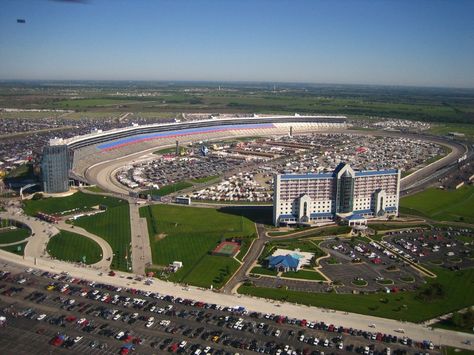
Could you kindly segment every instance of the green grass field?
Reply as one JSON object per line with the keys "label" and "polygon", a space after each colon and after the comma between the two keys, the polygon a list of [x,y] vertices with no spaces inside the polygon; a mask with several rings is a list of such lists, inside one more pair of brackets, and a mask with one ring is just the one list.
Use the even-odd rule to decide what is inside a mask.
{"label": "green grass field", "polygon": [[97,186],[89,186],[84,189],[87,189],[89,191],[97,193],[101,193],[106,192],[103,189]]}
{"label": "green grass field", "polygon": [[437,220],[444,221],[460,221],[470,223],[474,223],[474,186],[465,186],[457,190],[443,190],[432,188],[426,190],[411,196],[405,197],[400,200],[401,213],[414,214],[424,216]]}
{"label": "green grass field", "polygon": [[208,287],[211,285],[215,288],[219,288],[223,286],[228,279],[238,268],[240,264],[234,259],[229,257],[208,255],[204,255],[195,266],[195,267],[188,272],[183,278],[181,282],[201,287]]}
{"label": "green grass field", "polygon": [[442,347],[441,352],[442,355],[472,355],[472,351],[450,347]]}
{"label": "green grass field", "polygon": [[30,236],[30,232],[28,229],[24,228],[16,228],[12,230],[8,229],[4,229],[0,230],[0,244],[5,244],[17,242],[21,241],[29,237]]}
{"label": "green grass field", "polygon": [[102,255],[102,251],[99,245],[94,241],[88,238],[72,232],[61,230],[61,232],[50,239],[47,246],[48,253],[53,257],[59,260],[75,262],[82,262],[85,256],[85,264],[93,264],[101,260]]}
{"label": "green grass field", "polygon": [[266,275],[275,276],[278,274],[277,271],[263,267],[256,266],[251,269],[250,273],[255,274]]}
{"label": "green grass field", "polygon": [[361,295],[326,293],[310,293],[280,289],[264,288],[244,285],[239,288],[239,293],[280,300],[284,300],[289,302],[327,308],[400,320],[419,322],[472,305],[474,301],[474,269],[470,269],[454,272],[441,269],[434,269],[438,276],[434,281],[430,279],[425,287],[429,288],[433,283],[439,283],[443,286],[444,294],[441,298],[428,301],[418,298],[416,292],[404,292],[388,294],[382,293]]}
{"label": "green grass field", "polygon": [[298,279],[309,280],[320,280],[324,281],[325,279],[319,272],[313,271],[304,270],[300,270],[296,272],[286,272],[281,275],[283,277]]}
{"label": "green grass field", "polygon": [[331,226],[327,227],[320,228],[322,227],[312,228],[299,228],[289,231],[281,232],[275,231],[267,233],[271,236],[283,236],[288,235],[299,232],[304,232],[302,236],[307,237],[315,237],[335,235],[345,234],[351,231],[351,228],[347,226]]}
{"label": "green grass field", "polygon": [[432,324],[431,327],[436,328],[445,329],[459,332],[463,332],[467,333],[474,334],[474,329],[472,325],[464,327],[459,327],[452,323],[451,319],[448,319]]}
{"label": "green grass field", "polygon": [[162,186],[160,189],[156,189],[146,190],[142,192],[144,193],[154,195],[156,195],[165,196],[193,186],[192,184],[188,182],[183,181],[174,184]]}
{"label": "green grass field", "polygon": [[115,206],[108,208],[106,212],[92,216],[79,218],[73,224],[79,226],[94,234],[101,237],[109,243],[112,248],[114,255],[111,265],[112,269],[127,271],[127,255],[130,261],[130,251],[129,246],[131,241],[130,218],[129,206],[126,201],[116,199]]}
{"label": "green grass field", "polygon": [[26,246],[27,242],[11,246],[1,247],[0,248],[0,249],[19,255],[23,256],[24,254],[24,250]]}
{"label": "green grass field", "polygon": [[242,216],[225,213],[218,209],[163,205],[156,205],[140,208],[140,215],[147,218],[152,250],[153,264],[166,265],[174,261],[183,261],[183,268],[176,273],[171,275],[169,279],[175,281],[203,285],[204,280],[212,280],[220,275],[219,269],[223,266],[208,269],[205,276],[199,276],[194,269],[200,269],[211,260],[215,263],[225,265],[230,263],[233,265],[239,264],[235,261],[230,262],[230,258],[209,258],[209,254],[222,239],[236,237],[248,238],[254,236],[255,230],[253,223],[248,219]]}
{"label": "green grass field", "polygon": [[165,148],[157,150],[152,153],[158,155],[167,154],[171,154],[176,152],[176,147],[168,147],[170,148]]}
{"label": "green grass field", "polygon": [[442,123],[436,123],[438,124],[433,124],[429,132],[436,135],[446,135],[451,132],[455,132],[465,134],[465,139],[470,140],[474,140],[474,124],[460,124],[452,123],[448,124]]}
{"label": "green grass field", "polygon": [[39,200],[26,200],[24,208],[26,214],[34,216],[39,211],[50,214],[58,214],[64,211],[67,211],[78,208],[77,212],[79,211],[90,210],[92,206],[105,205],[109,208],[121,205],[127,204],[126,201],[111,197],[82,193],[84,192],[77,192],[72,195],[65,197],[44,198]]}
{"label": "green grass field", "polygon": [[200,178],[192,179],[191,182],[193,183],[200,184],[208,182],[215,180],[220,177],[217,175],[212,175],[214,176],[209,176]]}

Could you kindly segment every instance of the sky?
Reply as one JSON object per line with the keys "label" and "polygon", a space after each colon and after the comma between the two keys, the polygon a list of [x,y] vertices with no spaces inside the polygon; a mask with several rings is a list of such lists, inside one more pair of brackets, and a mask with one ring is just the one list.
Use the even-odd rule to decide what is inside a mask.
{"label": "sky", "polygon": [[[167,80],[298,82],[315,83],[404,85],[474,88],[474,1],[470,0],[164,0],[80,0],[73,1],[44,0],[0,0],[0,79],[91,80]],[[17,19],[25,19],[26,23],[17,23]]]}

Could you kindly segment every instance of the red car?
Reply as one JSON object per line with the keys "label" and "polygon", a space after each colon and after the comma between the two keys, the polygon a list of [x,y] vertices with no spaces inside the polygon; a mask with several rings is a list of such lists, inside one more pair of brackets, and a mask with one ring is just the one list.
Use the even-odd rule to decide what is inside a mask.
{"label": "red car", "polygon": [[51,345],[59,347],[60,346],[63,344],[66,338],[64,335],[60,334],[58,334],[50,341]]}
{"label": "red car", "polygon": [[169,348],[169,351],[172,352],[176,352],[179,346],[177,343],[173,343]]}

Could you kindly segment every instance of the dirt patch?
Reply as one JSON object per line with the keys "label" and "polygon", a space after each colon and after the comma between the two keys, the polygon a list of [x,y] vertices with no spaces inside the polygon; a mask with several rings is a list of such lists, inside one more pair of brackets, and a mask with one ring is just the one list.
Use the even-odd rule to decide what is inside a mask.
{"label": "dirt patch", "polygon": [[161,234],[156,234],[154,237],[154,241],[159,241],[167,237],[167,234],[165,233],[159,233]]}

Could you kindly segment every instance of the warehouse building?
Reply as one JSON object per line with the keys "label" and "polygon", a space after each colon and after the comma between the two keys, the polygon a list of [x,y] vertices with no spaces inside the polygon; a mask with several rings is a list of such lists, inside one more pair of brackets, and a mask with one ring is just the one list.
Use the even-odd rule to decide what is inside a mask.
{"label": "warehouse building", "polygon": [[340,163],[333,172],[312,174],[279,174],[274,176],[274,197],[273,220],[275,225],[307,224],[317,224],[342,219],[352,226],[365,225],[367,218],[384,218],[397,215],[398,211],[400,184],[400,171],[396,169],[369,171],[354,171],[348,164]]}

